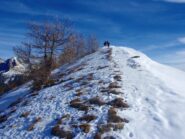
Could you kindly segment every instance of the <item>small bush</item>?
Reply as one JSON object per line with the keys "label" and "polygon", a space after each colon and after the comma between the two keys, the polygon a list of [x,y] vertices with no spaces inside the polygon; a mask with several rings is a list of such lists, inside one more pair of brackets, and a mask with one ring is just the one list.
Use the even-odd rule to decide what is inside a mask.
{"label": "small bush", "polygon": [[80,118],[78,119],[81,121],[85,121],[89,122],[96,119],[97,117],[93,115],[85,115]]}
{"label": "small bush", "polygon": [[98,106],[100,106],[105,104],[104,100],[103,102],[98,96],[93,98],[92,98],[88,100],[90,104],[100,105]]}
{"label": "small bush", "polygon": [[82,124],[79,126],[81,130],[85,133],[88,133],[90,130],[90,125],[86,123],[84,124]]}
{"label": "small bush", "polygon": [[40,80],[36,81],[34,81],[33,84],[32,89],[36,91],[43,89],[42,88],[43,82]]}

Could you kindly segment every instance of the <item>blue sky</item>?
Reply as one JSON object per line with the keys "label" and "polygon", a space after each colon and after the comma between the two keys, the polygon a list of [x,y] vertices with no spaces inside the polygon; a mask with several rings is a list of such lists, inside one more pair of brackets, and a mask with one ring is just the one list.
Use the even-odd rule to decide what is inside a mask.
{"label": "blue sky", "polygon": [[57,18],[68,18],[72,20],[74,24],[74,28],[85,35],[92,33],[96,35],[101,43],[105,40],[109,40],[111,44],[132,47],[145,53],[154,60],[185,70],[185,0],[0,0],[0,57],[4,59],[13,56],[12,47],[20,44],[24,40],[24,36],[26,32],[26,23],[33,21],[42,22],[51,19],[53,16]]}

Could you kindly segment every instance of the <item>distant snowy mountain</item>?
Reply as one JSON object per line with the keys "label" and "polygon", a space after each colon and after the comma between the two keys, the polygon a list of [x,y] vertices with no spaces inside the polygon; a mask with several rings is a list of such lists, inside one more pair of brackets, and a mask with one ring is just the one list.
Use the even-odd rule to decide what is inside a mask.
{"label": "distant snowy mountain", "polygon": [[0,58],[0,63],[3,63],[4,61],[4,60]]}
{"label": "distant snowy mountain", "polygon": [[16,57],[12,57],[14,58],[7,59],[6,61],[1,61],[0,59],[0,72],[4,73],[7,72],[8,72],[12,70],[13,72],[13,70],[18,72],[22,72],[24,70],[24,66],[18,61]]}
{"label": "distant snowy mountain", "polygon": [[9,79],[10,78],[14,78],[14,76],[23,74],[25,71],[25,67],[21,62],[17,61],[19,60],[15,57],[8,59],[4,61],[1,61],[0,64],[0,80],[1,82],[5,82],[6,80],[6,83]]}
{"label": "distant snowy mountain", "polygon": [[51,73],[56,82],[52,85],[46,87],[39,91],[31,91],[31,82],[11,91],[0,98],[0,111],[2,111],[0,115],[0,132],[1,138],[6,139],[22,138],[26,139],[33,138],[56,138],[61,137],[65,138],[86,139],[97,139],[101,138],[106,139],[185,139],[185,113],[184,109],[185,103],[185,72],[154,62],[142,53],[127,47],[118,47],[112,46],[111,49],[106,48],[102,48],[97,52],[81,59],[73,64],[58,68]]}

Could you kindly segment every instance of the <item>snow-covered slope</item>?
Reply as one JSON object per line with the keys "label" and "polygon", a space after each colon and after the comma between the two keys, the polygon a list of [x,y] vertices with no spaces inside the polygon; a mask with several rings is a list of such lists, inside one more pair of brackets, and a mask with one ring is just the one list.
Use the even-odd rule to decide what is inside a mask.
{"label": "snow-covered slope", "polygon": [[[121,70],[124,74],[123,81],[124,88],[127,99],[130,105],[132,105],[131,109],[123,112],[123,114],[132,119],[123,132],[123,135],[127,135],[132,136],[133,139],[175,139],[173,138],[181,139],[185,139],[185,128],[183,123],[185,123],[185,114],[184,110],[185,102],[185,72],[157,63],[153,61],[143,54],[139,52],[129,48],[119,48],[115,47],[113,50],[113,57],[116,63],[120,63],[118,65]],[[130,58],[134,56],[141,56],[138,58]]]}
{"label": "snow-covered slope", "polygon": [[[112,50],[107,48],[102,48],[97,52],[83,58],[75,63],[68,66],[57,69],[52,73],[56,83],[52,87],[47,87],[37,92],[30,89],[30,83],[8,93],[0,98],[0,109],[2,112],[0,118],[0,136],[2,139],[37,138],[56,138],[65,134],[68,138],[72,137],[77,139],[96,138],[112,137],[120,139],[185,139],[185,113],[184,109],[185,103],[185,73],[176,69],[156,63],[143,54],[130,48],[122,47],[116,47],[112,46]],[[83,119],[87,115],[95,116],[88,121]],[[78,103],[78,107],[73,105]],[[11,97],[11,103],[8,102]],[[88,130],[89,125],[90,129]]]}

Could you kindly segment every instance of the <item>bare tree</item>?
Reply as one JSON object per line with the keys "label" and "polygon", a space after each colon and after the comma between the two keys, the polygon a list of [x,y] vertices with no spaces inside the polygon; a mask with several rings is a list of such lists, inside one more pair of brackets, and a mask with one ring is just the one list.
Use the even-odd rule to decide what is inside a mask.
{"label": "bare tree", "polygon": [[33,23],[29,25],[29,31],[28,35],[31,41],[31,45],[34,50],[33,52],[36,57],[43,59],[44,63],[48,68],[52,68],[53,62],[53,61],[55,58],[63,48],[65,43],[67,43],[72,33],[71,28],[71,23],[67,20],[62,20],[64,21],[51,23],[37,24]]}
{"label": "bare tree", "polygon": [[19,59],[20,59],[25,63],[27,64],[29,69],[32,69],[32,65],[31,61],[32,55],[32,48],[30,44],[28,43],[22,43],[22,46],[18,47],[18,46],[13,48],[14,53],[15,53],[18,58]]}
{"label": "bare tree", "polygon": [[88,37],[87,40],[87,49],[89,53],[93,53],[97,51],[99,47],[99,44],[97,38],[94,36],[92,35]]}

